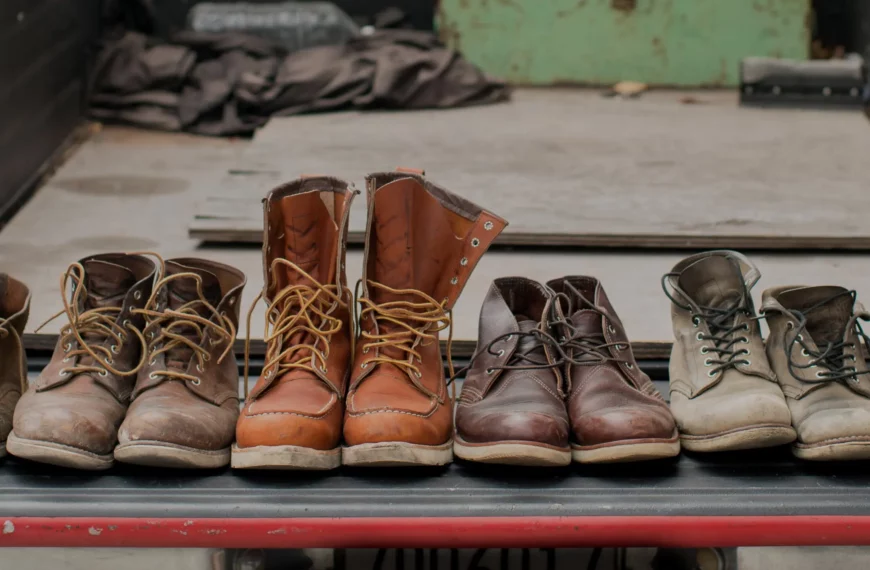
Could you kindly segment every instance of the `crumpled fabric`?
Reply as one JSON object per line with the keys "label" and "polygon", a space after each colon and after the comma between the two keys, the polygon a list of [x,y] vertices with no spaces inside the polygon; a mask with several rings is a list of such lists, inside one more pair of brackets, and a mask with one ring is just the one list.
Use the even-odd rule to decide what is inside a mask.
{"label": "crumpled fabric", "polygon": [[241,34],[207,34],[187,31],[174,35],[168,43],[131,31],[105,46],[95,65],[90,101],[90,114],[95,119],[152,128],[217,136],[249,136],[272,116],[351,109],[412,109],[445,108],[494,103],[509,99],[509,86],[487,75],[452,50],[446,48],[433,33],[404,29],[379,31],[369,36],[361,36],[341,45],[316,47],[287,54],[267,40]]}

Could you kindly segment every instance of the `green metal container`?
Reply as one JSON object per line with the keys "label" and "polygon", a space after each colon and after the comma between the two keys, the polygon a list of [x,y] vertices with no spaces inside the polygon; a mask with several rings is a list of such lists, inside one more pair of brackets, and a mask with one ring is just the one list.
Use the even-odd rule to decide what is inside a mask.
{"label": "green metal container", "polygon": [[599,85],[631,80],[657,85],[680,86],[729,86],[738,84],[738,63],[745,56],[764,56],[805,59],[809,56],[810,34],[810,0],[440,0],[439,29],[444,40],[486,71],[515,83],[538,85],[575,84]]}

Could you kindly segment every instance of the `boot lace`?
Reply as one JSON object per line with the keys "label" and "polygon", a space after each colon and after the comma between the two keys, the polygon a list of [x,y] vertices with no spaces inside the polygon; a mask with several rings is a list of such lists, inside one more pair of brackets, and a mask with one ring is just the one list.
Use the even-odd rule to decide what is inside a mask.
{"label": "boot lace", "polygon": [[[568,335],[559,338],[559,345],[565,361],[577,365],[595,364],[609,361],[619,363],[624,363],[630,367],[634,366],[631,360],[614,357],[610,351],[611,347],[621,351],[630,347],[626,343],[614,342],[607,342],[603,332],[592,334],[578,330],[567,317],[559,317],[554,320],[553,325],[562,325],[568,331]],[[564,314],[571,315],[580,310],[590,310],[607,319],[608,315],[587,298],[576,288],[567,282],[563,283],[571,292],[573,296],[563,293],[556,293],[556,302],[565,301],[567,308]],[[573,357],[568,356],[568,350],[573,350]],[[574,299],[580,300],[575,307]]]}
{"label": "boot lace", "polygon": [[414,386],[424,394],[443,403],[441,398],[421,383],[422,374],[419,368],[414,362],[422,362],[421,356],[416,348],[437,340],[436,333],[449,328],[447,344],[447,360],[451,379],[454,374],[452,359],[452,312],[423,292],[412,289],[397,289],[369,280],[367,284],[369,288],[379,289],[395,295],[407,295],[419,298],[419,302],[400,300],[377,304],[367,297],[358,295],[361,281],[357,283],[357,302],[361,309],[357,318],[358,323],[370,316],[378,323],[377,331],[386,329],[390,332],[382,333],[371,333],[361,330],[360,337],[365,342],[362,346],[362,352],[367,354],[372,347],[380,350],[392,348],[407,355],[406,359],[395,358],[383,355],[383,353],[363,363],[362,369],[377,363],[391,364],[403,370]]}
{"label": "boot lace", "polygon": [[[222,362],[232,349],[232,341],[236,335],[236,330],[230,318],[224,313],[218,313],[217,309],[206,301],[202,288],[202,278],[194,272],[180,272],[173,275],[164,277],[155,284],[152,294],[146,303],[144,309],[135,309],[133,313],[143,315],[147,322],[144,330],[148,332],[148,342],[143,362],[150,356],[150,366],[157,364],[157,355],[166,354],[165,362],[171,362],[180,355],[189,354],[197,360],[196,369],[199,373],[204,371],[204,363],[210,360],[210,352],[201,345],[206,331],[212,331],[217,337],[208,341],[213,346],[222,341],[228,341],[227,346],[217,361]],[[176,279],[194,279],[199,299],[192,300],[175,309],[164,308],[161,312],[157,310],[157,298],[159,291]],[[201,380],[196,376],[169,367],[165,369],[152,371],[148,376],[152,379],[159,377],[173,378],[199,385]],[[197,311],[204,307],[218,322],[202,317]]]}
{"label": "boot lace", "polygon": [[[564,355],[560,349],[558,341],[549,334],[537,328],[530,331],[519,331],[507,333],[497,336],[474,354],[467,365],[451,376],[449,383],[453,382],[455,378],[463,376],[473,365],[476,360],[485,353],[494,356],[500,356],[504,354],[504,349],[494,350],[495,345],[504,341],[509,341],[517,337],[517,347],[522,345],[522,339],[532,339],[536,342],[530,344],[525,350],[516,350],[505,364],[500,366],[493,366],[484,370],[489,376],[498,370],[539,370],[559,368],[565,362]],[[551,347],[563,357],[552,362],[538,360],[533,353],[545,345]]]}
{"label": "boot lace", "polygon": [[[852,290],[838,293],[802,311],[794,310],[789,311],[797,320],[796,334],[789,344],[787,351],[789,370],[792,375],[804,379],[796,374],[796,370],[822,367],[826,370],[818,370],[815,375],[816,379],[804,381],[815,383],[823,383],[847,380],[853,382],[857,382],[859,375],[868,374],[870,370],[858,371],[855,365],[856,356],[845,354],[845,348],[856,349],[855,342],[847,342],[843,339],[835,342],[829,342],[823,347],[813,348],[806,343],[802,333],[807,329],[807,315],[813,311],[843,296],[851,296],[854,305],[856,292]],[[801,347],[803,356],[812,358],[807,364],[801,365],[793,360],[793,351],[799,343]],[[864,346],[870,346],[870,340],[859,323],[855,322],[858,335],[862,339]],[[863,321],[868,318],[858,317]]]}
{"label": "boot lace", "polygon": [[677,298],[673,296],[667,287],[667,280],[679,275],[675,273],[668,273],[662,277],[662,287],[666,296],[677,306],[690,312],[694,328],[698,328],[701,322],[706,322],[710,334],[700,332],[695,336],[699,340],[705,340],[712,341],[712,346],[704,346],[701,350],[702,354],[712,353],[716,356],[707,358],[705,365],[713,366],[707,375],[711,377],[722,371],[741,365],[749,365],[750,361],[744,357],[750,354],[750,350],[745,348],[736,349],[735,345],[739,343],[749,343],[749,337],[736,335],[741,331],[748,333],[752,331],[748,322],[738,323],[736,318],[742,314],[753,320],[757,320],[762,317],[754,317],[746,302],[748,295],[744,294],[739,300],[729,307],[724,308],[701,306],[695,308],[690,305],[681,303]]}
{"label": "boot lace", "polygon": [[[330,347],[329,338],[343,327],[342,320],[331,315],[337,308],[348,306],[341,297],[342,292],[338,285],[322,285],[297,265],[285,259],[278,258],[272,261],[270,270],[274,275],[277,265],[285,265],[305,278],[309,284],[298,284],[285,287],[277,293],[267,308],[267,320],[264,337],[267,347],[264,368],[268,377],[277,377],[295,368],[326,374]],[[251,318],[257,303],[265,295],[265,287],[255,299],[247,315],[247,332],[245,344],[245,395],[249,392],[248,379]]]}
{"label": "boot lace", "polygon": [[[95,373],[103,377],[111,373],[117,376],[131,375],[139,371],[143,366],[146,347],[146,340],[140,331],[127,318],[119,325],[117,320],[121,312],[121,307],[103,307],[80,311],[82,297],[87,298],[87,290],[85,284],[85,268],[77,262],[70,265],[61,277],[61,290],[64,309],[52,316],[37,328],[36,332],[62,314],[66,314],[69,323],[60,330],[60,338],[64,348],[65,356],[62,361],[73,365],[62,368],[58,374],[63,377],[85,373]],[[129,332],[135,335],[141,344],[143,356],[135,367],[128,370],[120,370],[114,367],[113,355],[117,355]],[[68,300],[65,291],[72,280],[73,290],[72,298]],[[93,364],[80,362],[78,357],[91,357]],[[109,347],[103,346],[110,338],[113,342]]]}

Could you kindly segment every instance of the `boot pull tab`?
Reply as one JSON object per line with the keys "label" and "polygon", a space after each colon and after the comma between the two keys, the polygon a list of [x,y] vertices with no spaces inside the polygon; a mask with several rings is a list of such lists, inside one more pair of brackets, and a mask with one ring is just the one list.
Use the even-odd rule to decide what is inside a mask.
{"label": "boot pull tab", "polygon": [[395,170],[396,172],[410,174],[423,177],[425,174],[425,170],[413,168],[398,166]]}

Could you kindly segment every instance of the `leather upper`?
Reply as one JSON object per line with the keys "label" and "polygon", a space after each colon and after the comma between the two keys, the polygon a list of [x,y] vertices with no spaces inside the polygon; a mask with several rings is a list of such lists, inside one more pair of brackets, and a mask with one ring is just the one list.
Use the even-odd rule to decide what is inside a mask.
{"label": "leather upper", "polygon": [[0,273],[0,443],[4,442],[12,428],[13,411],[26,385],[26,356],[23,349],[22,338],[29,314],[31,296],[29,290],[24,284],[5,274]]}

